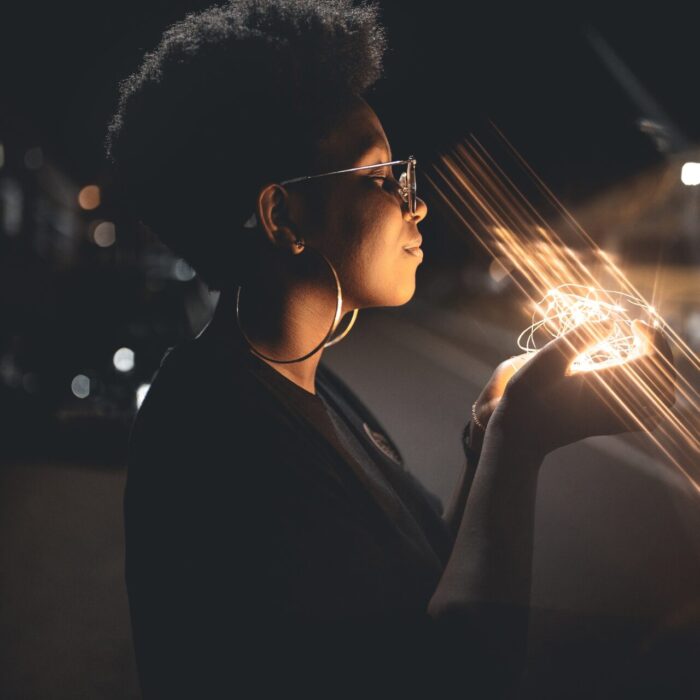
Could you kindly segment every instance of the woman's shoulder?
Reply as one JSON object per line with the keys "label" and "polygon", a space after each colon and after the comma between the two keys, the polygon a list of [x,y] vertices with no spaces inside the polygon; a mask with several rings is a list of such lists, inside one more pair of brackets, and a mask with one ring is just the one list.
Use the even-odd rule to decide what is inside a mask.
{"label": "woman's shoulder", "polygon": [[136,423],[140,424],[161,417],[164,421],[167,414],[173,417],[179,414],[184,414],[205,396],[204,388],[212,376],[212,366],[210,362],[204,362],[198,347],[195,346],[192,339],[188,339],[166,349],[152,377],[148,391],[137,413]]}
{"label": "woman's shoulder", "polygon": [[141,409],[158,402],[165,408],[176,411],[195,408],[199,410],[228,410],[252,401],[255,397],[257,385],[251,376],[244,355],[201,335],[186,339],[175,345],[167,348],[152,378],[150,388]]}
{"label": "woman's shoulder", "polygon": [[225,359],[215,346],[198,342],[197,338],[190,338],[166,349],[158,366],[152,377],[149,389],[133,421],[130,439],[132,452],[155,451],[159,453],[195,450],[202,451],[214,443],[239,442],[252,437],[251,429],[262,421],[253,419],[259,411],[256,385],[234,358]]}
{"label": "woman's shoulder", "polygon": [[175,450],[179,449],[206,451],[217,449],[229,453],[244,450],[249,454],[253,451],[259,459],[271,460],[279,454],[279,445],[284,442],[288,454],[300,450],[308,456],[315,434],[309,425],[308,417],[287,395],[269,375],[275,371],[266,365],[263,372],[253,358],[217,338],[200,335],[167,348],[152,379],[150,388],[138,412],[132,428],[132,443],[154,444],[161,439]]}

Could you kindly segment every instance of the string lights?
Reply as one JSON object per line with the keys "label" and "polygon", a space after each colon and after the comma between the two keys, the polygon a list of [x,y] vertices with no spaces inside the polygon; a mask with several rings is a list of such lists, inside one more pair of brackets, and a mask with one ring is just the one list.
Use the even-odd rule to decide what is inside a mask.
{"label": "string lights", "polygon": [[575,284],[563,284],[549,290],[542,300],[535,304],[531,325],[520,334],[517,347],[526,352],[535,352],[548,341],[561,336],[576,327],[588,322],[612,321],[612,331],[575,359],[569,369],[570,373],[598,370],[622,364],[642,356],[647,352],[647,342],[645,336],[635,329],[635,321],[643,321],[658,326],[655,309],[640,299],[622,292]]}

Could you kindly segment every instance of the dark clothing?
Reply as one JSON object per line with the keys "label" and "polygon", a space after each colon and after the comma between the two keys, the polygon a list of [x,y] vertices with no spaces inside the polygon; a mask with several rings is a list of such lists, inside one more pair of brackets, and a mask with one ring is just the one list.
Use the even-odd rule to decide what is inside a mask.
{"label": "dark clothing", "polygon": [[372,689],[391,697],[425,659],[432,631],[427,609],[452,547],[438,500],[402,467],[400,455],[380,425],[357,397],[321,362],[316,375],[317,395],[311,394],[249,352],[235,326],[222,330],[213,326],[166,353],[132,429],[125,496],[126,574],[138,666],[145,697],[228,697],[254,680],[261,696],[294,689],[337,697],[353,684],[371,698],[366,679],[379,677]]}

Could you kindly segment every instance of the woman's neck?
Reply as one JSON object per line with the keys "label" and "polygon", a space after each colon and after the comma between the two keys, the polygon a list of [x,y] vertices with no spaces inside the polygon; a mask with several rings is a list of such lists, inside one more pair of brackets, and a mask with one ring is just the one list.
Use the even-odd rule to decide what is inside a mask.
{"label": "woman's neck", "polygon": [[[306,359],[291,363],[281,363],[266,359],[253,351],[251,345],[259,353],[271,358],[290,359],[303,356],[319,344],[329,330],[334,308],[324,308],[326,318],[322,319],[322,303],[317,299],[310,299],[308,294],[289,294],[272,298],[259,293],[256,297],[251,289],[247,296],[246,289],[242,287],[239,300],[240,326],[247,340],[248,351],[256,355],[274,369],[310,393],[316,394],[315,379],[317,368],[323,353],[323,347]],[[240,332],[236,327],[236,295],[234,290],[221,293],[212,321],[213,328],[230,332]],[[298,301],[292,302],[295,295]]]}

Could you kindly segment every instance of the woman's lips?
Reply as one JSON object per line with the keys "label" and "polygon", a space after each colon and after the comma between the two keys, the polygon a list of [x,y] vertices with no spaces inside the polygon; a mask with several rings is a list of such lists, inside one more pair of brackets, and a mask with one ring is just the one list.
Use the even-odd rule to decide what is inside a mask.
{"label": "woman's lips", "polygon": [[420,247],[423,241],[422,235],[418,235],[418,237],[413,239],[410,243],[404,246],[403,249],[408,253],[416,257],[423,258],[423,252]]}
{"label": "woman's lips", "polygon": [[423,252],[421,248],[417,246],[414,247],[406,248],[403,250],[409,254],[422,259],[423,257]]}

